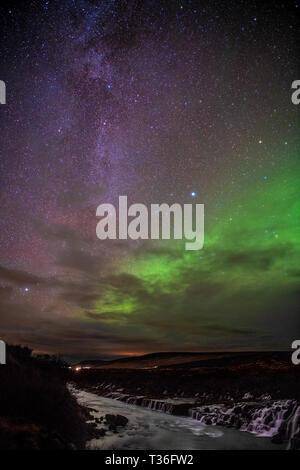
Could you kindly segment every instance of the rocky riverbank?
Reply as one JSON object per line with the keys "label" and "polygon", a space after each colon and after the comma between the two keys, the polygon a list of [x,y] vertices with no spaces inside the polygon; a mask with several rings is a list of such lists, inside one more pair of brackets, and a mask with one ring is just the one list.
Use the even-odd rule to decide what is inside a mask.
{"label": "rocky riverbank", "polygon": [[7,346],[7,364],[0,367],[0,450],[67,450],[84,449],[86,442],[93,438],[99,437],[99,432],[96,426],[90,421],[91,417],[90,410],[78,403],[67,388],[66,366],[54,357],[33,357],[29,349],[16,346]]}
{"label": "rocky riverbank", "polygon": [[[179,397],[170,399],[166,398],[162,399],[152,399],[142,396],[133,396],[122,392],[124,391],[108,391],[102,396],[124,402],[131,405],[139,406],[160,412],[174,415],[190,417],[206,425],[215,425],[235,428],[241,431],[246,431],[261,437],[267,437],[271,438],[272,442],[278,444],[286,444],[287,449],[291,449],[295,450],[300,448],[300,404],[295,400],[272,400],[271,396],[267,395],[258,397],[254,401],[254,397],[249,393],[244,396],[242,401],[236,403],[228,397],[226,403],[199,405],[202,397],[206,403],[210,401],[208,396],[189,398],[184,399]],[[99,390],[89,387],[89,391],[95,393],[99,394]],[[110,422],[107,418],[102,422]]]}
{"label": "rocky riverbank", "polygon": [[300,386],[300,369],[292,364],[287,353],[241,353],[219,356],[215,355],[187,363],[179,363],[176,355],[172,357],[164,355],[144,356],[131,362],[127,361],[125,368],[117,368],[115,362],[110,369],[109,365],[79,369],[70,371],[70,380],[78,387],[98,395],[130,404],[173,415],[189,417],[208,425],[218,425],[237,429],[270,438],[274,443],[283,444],[291,449],[300,448],[300,424],[299,420]]}

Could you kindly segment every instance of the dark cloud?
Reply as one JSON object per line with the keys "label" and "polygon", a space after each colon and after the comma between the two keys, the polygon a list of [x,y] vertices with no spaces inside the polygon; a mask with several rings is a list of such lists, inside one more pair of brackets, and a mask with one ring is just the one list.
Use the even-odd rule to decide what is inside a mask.
{"label": "dark cloud", "polygon": [[31,284],[35,285],[46,281],[44,279],[22,270],[10,269],[3,266],[0,266],[0,278],[4,281],[15,284],[16,285],[24,285]]}
{"label": "dark cloud", "polygon": [[229,267],[240,267],[247,268],[251,270],[255,270],[266,271],[271,268],[272,265],[283,258],[290,255],[292,247],[288,246],[282,246],[280,247],[272,247],[272,249],[254,249],[242,252],[238,251],[218,251],[217,262],[218,266]]}
{"label": "dark cloud", "polygon": [[57,257],[57,264],[65,268],[69,268],[85,272],[89,274],[94,274],[100,271],[103,266],[104,261],[104,257],[100,255],[92,255],[87,252],[73,248],[61,250]]}
{"label": "dark cloud", "polygon": [[[62,299],[84,309],[91,307],[93,303],[99,298],[99,292],[93,292],[90,285],[83,284],[77,285],[74,283],[72,288],[68,290],[63,290],[59,297]],[[86,285],[86,289],[84,289],[84,285]]]}
{"label": "dark cloud", "polygon": [[0,301],[3,300],[7,299],[13,291],[13,287],[11,286],[1,286],[0,289]]}
{"label": "dark cloud", "polygon": [[209,333],[215,333],[218,337],[219,335],[230,336],[240,335],[245,336],[252,335],[256,335],[258,334],[257,330],[249,328],[250,329],[244,328],[240,328],[232,326],[228,326],[219,324],[210,324],[204,325],[206,324],[200,326],[202,331],[206,331]]}

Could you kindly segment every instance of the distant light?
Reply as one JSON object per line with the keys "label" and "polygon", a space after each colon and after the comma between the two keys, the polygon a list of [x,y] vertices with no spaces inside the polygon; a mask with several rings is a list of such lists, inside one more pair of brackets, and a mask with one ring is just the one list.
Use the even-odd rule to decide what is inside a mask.
{"label": "distant light", "polygon": [[262,144],[262,140],[258,140],[260,141],[257,143]]}
{"label": "distant light", "polygon": [[196,196],[196,192],[193,191],[189,194],[193,197],[195,197]]}
{"label": "distant light", "polygon": [[24,290],[26,291],[24,292],[26,292],[30,291],[29,290],[28,286],[27,288],[26,286]]}

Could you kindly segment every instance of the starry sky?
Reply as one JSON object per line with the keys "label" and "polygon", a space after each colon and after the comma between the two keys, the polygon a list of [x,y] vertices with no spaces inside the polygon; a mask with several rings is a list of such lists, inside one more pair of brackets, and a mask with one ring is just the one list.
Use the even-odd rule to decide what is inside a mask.
{"label": "starry sky", "polygon": [[[300,209],[299,108],[291,103],[291,83],[299,77],[296,17],[298,2],[227,1],[81,0],[10,2],[0,8],[1,25],[0,78],[6,82],[8,104],[0,106],[0,337],[8,342],[26,344],[39,353],[58,353],[68,358],[106,358],[160,351],[196,351],[289,349],[292,341],[299,337]],[[205,243],[201,251],[186,251],[182,240],[99,240],[96,235],[96,207],[102,203],[117,204],[119,195],[128,195],[128,203],[205,203]]]}

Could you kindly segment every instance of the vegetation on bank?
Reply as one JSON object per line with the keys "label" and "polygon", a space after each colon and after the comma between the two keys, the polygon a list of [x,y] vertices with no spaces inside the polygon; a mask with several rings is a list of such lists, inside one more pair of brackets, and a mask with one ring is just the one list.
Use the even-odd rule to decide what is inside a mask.
{"label": "vegetation on bank", "polygon": [[86,423],[89,416],[88,410],[80,406],[67,388],[67,369],[64,363],[52,356],[44,356],[34,357],[30,349],[18,346],[7,346],[7,365],[0,365],[0,449],[16,450],[29,449],[41,450],[46,449],[83,449],[86,441],[94,437],[96,430]]}

